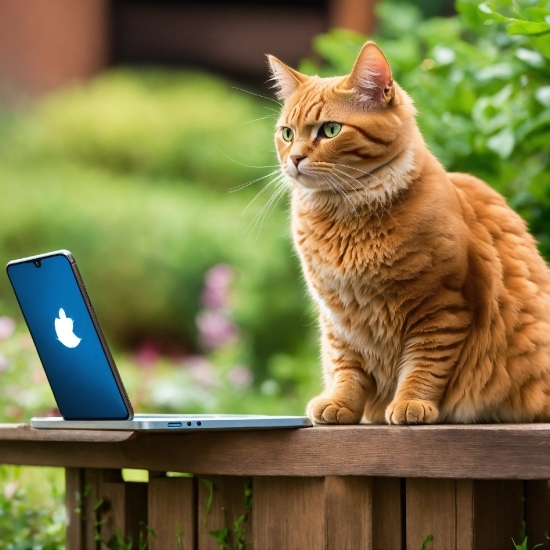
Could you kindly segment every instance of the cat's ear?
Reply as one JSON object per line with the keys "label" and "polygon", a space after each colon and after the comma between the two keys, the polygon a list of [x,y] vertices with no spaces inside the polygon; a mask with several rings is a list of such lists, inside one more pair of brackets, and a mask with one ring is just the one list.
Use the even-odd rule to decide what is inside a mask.
{"label": "cat's ear", "polygon": [[267,56],[271,71],[271,80],[273,81],[276,95],[279,99],[284,100],[291,96],[301,83],[302,83],[308,78],[305,76],[286,65],[274,56],[268,54]]}
{"label": "cat's ear", "polygon": [[394,92],[393,80],[390,66],[385,56],[378,46],[373,42],[368,41],[362,48],[356,60],[352,70],[347,80],[347,84],[349,88],[353,88],[358,94],[364,98],[376,101],[382,105],[386,105],[393,98]]}

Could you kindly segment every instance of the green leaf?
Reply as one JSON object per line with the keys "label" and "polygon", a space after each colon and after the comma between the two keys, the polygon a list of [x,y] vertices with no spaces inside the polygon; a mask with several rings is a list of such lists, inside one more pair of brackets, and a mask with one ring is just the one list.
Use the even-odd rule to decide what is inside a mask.
{"label": "green leaf", "polygon": [[381,20],[382,26],[387,33],[396,38],[403,36],[405,34],[414,34],[422,20],[422,13],[419,8],[411,3],[402,3],[396,4],[389,2],[378,2],[376,5],[376,15]]}
{"label": "green leaf", "polygon": [[540,68],[544,66],[546,62],[543,55],[536,51],[530,49],[522,48],[518,48],[515,53],[517,58],[531,66],[536,68]]}
{"label": "green leaf", "polygon": [[493,10],[492,9],[487,3],[488,2],[483,2],[479,4],[478,8],[482,13],[487,14],[493,14]]}
{"label": "green leaf", "polygon": [[550,31],[550,26],[545,22],[518,21],[511,24],[507,29],[508,34],[513,35],[522,34],[527,35],[544,33]]}
{"label": "green leaf", "polygon": [[241,515],[234,520],[234,531],[238,531],[242,526],[245,520],[246,520],[246,516],[245,515]]}
{"label": "green leaf", "polygon": [[505,129],[489,138],[487,141],[487,147],[498,155],[503,159],[508,158],[512,152],[514,148],[515,144],[515,137],[513,132],[509,128],[505,128]]}
{"label": "green leaf", "polygon": [[537,48],[546,58],[550,59],[550,32],[542,35],[529,35],[530,40]]}
{"label": "green leaf", "polygon": [[525,19],[537,22],[544,22],[549,15],[550,17],[550,10],[540,7],[530,7],[521,11],[520,14],[523,19]]}
{"label": "green leaf", "polygon": [[435,61],[440,65],[448,65],[453,63],[456,58],[456,54],[454,50],[448,47],[438,45],[434,49],[433,53]]}
{"label": "green leaf", "polygon": [[548,107],[550,108],[550,85],[546,86],[543,86],[537,89],[535,93],[535,97],[543,106]]}
{"label": "green leaf", "polygon": [[213,487],[213,483],[209,480],[203,478],[202,480],[204,484],[207,488],[209,493],[207,500],[204,506],[206,512],[204,518],[204,525],[206,526],[209,514],[212,508],[214,495]]}
{"label": "green leaf", "polygon": [[228,543],[228,537],[229,531],[227,527],[223,527],[223,528],[216,530],[206,532],[215,539],[218,545],[225,549]]}
{"label": "green leaf", "polygon": [[431,534],[429,534],[424,541],[422,545],[421,550],[427,550],[428,545],[433,541],[433,535]]}
{"label": "green leaf", "polygon": [[518,139],[522,140],[531,134],[539,130],[550,126],[550,110],[545,110],[537,116],[529,119],[523,124],[519,127],[517,133]]}

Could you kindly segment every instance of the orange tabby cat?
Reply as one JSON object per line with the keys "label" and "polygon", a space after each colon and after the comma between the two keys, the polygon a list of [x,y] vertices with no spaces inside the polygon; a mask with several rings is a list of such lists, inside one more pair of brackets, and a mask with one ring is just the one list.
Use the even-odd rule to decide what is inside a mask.
{"label": "orange tabby cat", "polygon": [[400,424],[445,422],[550,421],[550,272],[520,217],[508,207],[503,198],[483,182],[470,175],[447,172],[427,149],[417,126],[411,98],[393,81],[387,60],[377,46],[369,41],[362,49],[349,76],[329,78],[307,77],[269,56],[278,98],[285,100],[275,137],[279,160],[292,188],[292,230],[308,287],[319,308],[325,391],[308,404],[308,415],[318,423],[356,423],[362,420]]}

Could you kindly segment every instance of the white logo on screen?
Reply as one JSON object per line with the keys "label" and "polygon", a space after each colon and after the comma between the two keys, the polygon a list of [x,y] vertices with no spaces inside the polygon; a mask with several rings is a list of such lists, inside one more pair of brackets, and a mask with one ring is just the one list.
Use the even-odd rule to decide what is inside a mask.
{"label": "white logo on screen", "polygon": [[76,336],[73,331],[73,320],[67,317],[64,310],[60,308],[59,313],[59,318],[55,318],[55,329],[58,340],[64,345],[69,348],[74,348],[78,346],[81,340],[81,339]]}

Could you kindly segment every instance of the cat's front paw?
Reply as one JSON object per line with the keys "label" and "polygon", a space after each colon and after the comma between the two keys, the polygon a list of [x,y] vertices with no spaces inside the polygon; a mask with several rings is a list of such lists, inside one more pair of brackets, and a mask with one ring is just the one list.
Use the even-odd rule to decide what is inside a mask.
{"label": "cat's front paw", "polygon": [[385,413],[386,421],[390,424],[425,424],[436,423],[438,416],[438,410],[434,403],[424,400],[395,400],[387,408]]}
{"label": "cat's front paw", "polygon": [[307,414],[316,424],[357,424],[361,419],[363,411],[353,411],[333,399],[320,397],[316,397],[310,401],[307,407]]}

